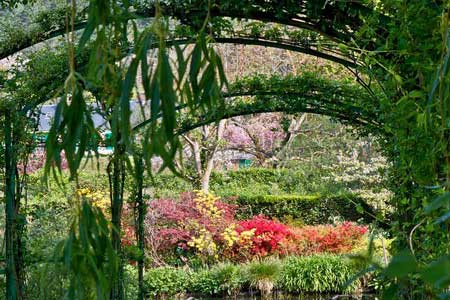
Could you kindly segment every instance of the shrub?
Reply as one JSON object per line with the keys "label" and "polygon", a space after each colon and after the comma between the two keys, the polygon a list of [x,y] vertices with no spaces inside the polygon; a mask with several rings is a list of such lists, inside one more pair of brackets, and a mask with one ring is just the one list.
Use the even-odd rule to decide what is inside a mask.
{"label": "shrub", "polygon": [[161,267],[157,268],[150,269],[145,273],[144,278],[145,290],[148,295],[155,297],[159,297],[172,296],[181,293],[185,292],[189,276],[184,270],[168,267]]}
{"label": "shrub", "polygon": [[202,269],[192,275],[189,284],[189,291],[207,295],[216,296],[220,295],[225,296],[235,296],[242,288],[245,282],[240,266],[228,263],[216,265],[209,269]]}
{"label": "shrub", "polygon": [[367,223],[373,222],[374,210],[360,198],[351,194],[344,194],[335,196],[306,195],[241,195],[235,198],[230,199],[230,203],[236,204],[240,207],[237,211],[237,217],[240,219],[246,219],[261,214],[284,221],[291,219],[301,220],[305,224],[312,225],[329,223],[330,220],[338,217],[345,220],[352,221],[357,221],[361,219]]}
{"label": "shrub", "polygon": [[[354,282],[346,289],[346,284],[358,271],[357,264],[341,256],[333,255],[316,255],[307,257],[290,257],[281,261],[276,259],[272,260],[256,261],[246,264],[232,264],[228,263],[216,265],[210,268],[204,268],[196,271],[166,267],[157,268],[148,270],[144,277],[147,296],[154,297],[168,297],[183,293],[194,293],[209,296],[235,296],[240,291],[251,286],[260,290],[263,296],[267,296],[275,288],[286,292],[297,293],[315,292],[324,293],[346,293],[355,292],[361,284]],[[135,269],[127,269],[127,277],[132,276],[128,279],[136,278]],[[136,286],[131,283],[131,294],[135,293]]]}
{"label": "shrub", "polygon": [[294,230],[298,243],[297,254],[307,255],[325,252],[332,253],[347,253],[358,247],[358,246],[364,242],[364,237],[368,230],[367,226],[362,226],[349,222],[344,222],[336,225],[327,225],[307,226],[300,228]]}
{"label": "shrub", "polygon": [[245,194],[251,195],[258,194],[307,194],[325,191],[332,193],[337,193],[343,190],[344,185],[339,185],[334,182],[326,181],[322,179],[323,175],[321,170],[313,166],[306,166],[303,164],[301,169],[297,169],[279,168],[275,169],[269,168],[248,168],[236,170],[228,170],[225,172],[213,172],[211,179],[211,189],[218,195],[224,197],[235,196]]}
{"label": "shrub", "polygon": [[145,176],[144,179],[145,188],[151,190],[155,198],[161,198],[165,199],[172,198],[177,198],[181,192],[190,191],[194,189],[194,186],[181,178],[171,173],[165,173],[153,177],[153,178]]}
{"label": "shrub", "polygon": [[355,292],[358,287],[358,283],[354,282],[346,288],[347,283],[358,271],[356,267],[353,263],[341,256],[329,255],[315,255],[317,256],[297,257],[289,257],[284,263],[280,278],[280,286],[284,291],[293,293],[308,292],[331,293],[338,293]]}
{"label": "shrub", "polygon": [[276,285],[280,274],[281,267],[279,261],[272,260],[274,261],[258,261],[252,262],[246,266],[246,276],[251,286],[255,287],[260,291],[263,296],[268,296]]}
{"label": "shrub", "polygon": [[[18,166],[18,170],[20,174],[27,172],[27,174],[31,174],[36,172],[44,167],[46,162],[46,152],[41,150],[39,150],[32,152],[28,157],[27,164],[20,163]],[[68,165],[66,157],[64,152],[62,152],[61,155],[61,169],[64,170],[68,168]]]}
{"label": "shrub", "polygon": [[125,299],[138,299],[138,272],[137,268],[131,265],[128,264],[124,266],[124,274],[123,278],[124,282],[123,282],[125,297]]}
{"label": "shrub", "polygon": [[25,293],[28,299],[34,299],[57,300],[64,299],[68,286],[68,282],[66,276],[66,272],[61,264],[49,263],[36,263],[31,265],[27,266],[27,278],[26,276],[27,283],[25,286]]}
{"label": "shrub", "polygon": [[[149,254],[156,263],[164,261],[163,256],[168,257],[171,255],[180,256],[180,255],[187,256],[193,253],[199,254],[205,260],[216,259],[218,255],[218,251],[225,242],[223,238],[223,233],[234,221],[234,216],[235,206],[222,202],[218,198],[211,195],[207,195],[200,193],[182,193],[180,201],[169,199],[159,199],[150,202],[145,221],[147,245],[149,246]],[[134,227],[124,225],[124,230],[131,238],[134,234]]]}
{"label": "shrub", "polygon": [[222,293],[222,289],[220,285],[221,285],[218,279],[212,273],[209,269],[202,269],[192,274],[189,283],[189,292],[198,293],[206,295],[218,295]]}
{"label": "shrub", "polygon": [[[283,245],[289,244],[292,240],[295,237],[287,226],[278,222],[268,219],[261,215],[248,220],[239,221],[237,231],[241,236],[243,232],[253,232],[251,239],[251,255],[264,256],[275,253],[280,254],[283,249]],[[237,251],[242,251],[238,247]]]}
{"label": "shrub", "polygon": [[[280,169],[262,168],[247,168],[236,170],[214,171],[211,176],[210,186],[212,191],[218,196],[225,197],[235,196],[245,194],[253,195],[256,194],[308,194],[325,191],[331,193],[337,193],[343,191],[343,185],[338,185],[333,180],[326,181],[322,179],[324,173],[315,166],[306,166],[302,164],[302,169],[297,170],[284,168]],[[194,186],[190,183],[170,173],[164,173],[157,176],[152,181],[148,180],[145,185],[154,193],[156,198],[176,198],[181,192],[193,190]]]}

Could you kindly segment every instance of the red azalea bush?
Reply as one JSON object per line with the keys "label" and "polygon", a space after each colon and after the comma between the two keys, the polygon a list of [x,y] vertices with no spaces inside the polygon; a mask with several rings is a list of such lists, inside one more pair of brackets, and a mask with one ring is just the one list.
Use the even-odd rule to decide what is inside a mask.
{"label": "red azalea bush", "polygon": [[253,235],[251,238],[251,254],[258,256],[265,256],[271,254],[287,254],[289,247],[296,238],[295,236],[288,226],[273,220],[271,220],[262,215],[258,215],[249,220],[239,221],[237,231],[240,235],[244,232],[253,231]]}
{"label": "red azalea bush", "polygon": [[329,225],[307,226],[295,229],[294,231],[296,236],[298,248],[296,253],[303,255],[307,255],[324,252],[333,253],[345,253],[350,251],[361,242],[368,229],[366,226],[362,226],[351,222],[344,222],[336,225]]}

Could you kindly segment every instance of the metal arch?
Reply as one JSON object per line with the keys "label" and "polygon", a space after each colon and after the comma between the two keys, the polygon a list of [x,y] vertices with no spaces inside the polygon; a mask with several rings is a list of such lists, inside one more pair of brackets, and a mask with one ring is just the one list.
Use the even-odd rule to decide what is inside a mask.
{"label": "metal arch", "polygon": [[[198,116],[196,121],[182,121],[177,134],[181,134],[191,130],[223,119],[227,119],[242,115],[247,115],[259,113],[280,112],[295,113],[304,112],[313,113],[330,116],[352,125],[370,127],[381,133],[384,133],[382,123],[376,121],[376,116],[361,111],[361,108],[342,101],[337,102],[330,106],[320,104],[330,104],[328,99],[317,104],[311,102],[305,101],[298,105],[292,106],[287,106],[287,99],[298,98],[299,101],[305,99],[304,93],[300,92],[292,92],[281,95],[277,92],[266,92],[264,96],[275,97],[271,99],[262,98],[258,100],[261,102],[255,102],[244,105],[230,105],[223,110],[206,115]],[[148,119],[133,127],[132,131],[139,131],[154,120]],[[224,98],[233,98],[241,96],[239,95],[251,96],[252,92],[246,92],[241,94],[235,93],[228,95],[224,94]],[[275,105],[264,105],[264,101],[269,102]],[[338,109],[342,105],[346,105],[346,109]],[[179,111],[185,107],[178,107]],[[252,95],[258,98],[260,95]]]}
{"label": "metal arch", "polygon": [[[267,23],[270,22],[291,26],[316,32],[334,41],[343,42],[350,40],[352,33],[358,28],[352,28],[352,25],[360,25],[361,20],[353,15],[343,16],[347,12],[343,12],[338,8],[326,2],[322,8],[323,16],[315,16],[315,19],[305,14],[308,1],[301,0],[297,0],[299,10],[288,12],[275,1],[263,1],[258,3],[260,8],[264,8],[264,12],[255,8],[254,1],[246,0],[241,1],[247,4],[250,9],[245,10],[236,8],[227,10],[220,8],[220,1],[216,0],[219,3],[213,3],[212,7],[210,12],[212,16],[256,20]],[[164,14],[180,20],[186,24],[190,23],[189,21],[193,16],[206,15],[205,9],[201,9],[198,5],[193,5],[188,9],[185,7],[180,7],[180,2],[173,0],[161,5],[161,9]],[[66,28],[59,28],[49,32],[39,32],[39,38],[35,37],[13,49],[10,49],[0,54],[0,60],[27,48],[55,37],[60,36],[66,33]],[[377,14],[384,23],[389,18],[381,15],[370,8],[355,2],[347,2],[348,8],[366,14]],[[155,8],[154,6],[147,9],[137,10],[128,18],[132,19],[145,19],[155,15]],[[83,29],[87,24],[86,20],[75,24],[75,30]],[[334,24],[340,25],[342,28],[346,28],[346,32],[341,32],[333,27]]]}

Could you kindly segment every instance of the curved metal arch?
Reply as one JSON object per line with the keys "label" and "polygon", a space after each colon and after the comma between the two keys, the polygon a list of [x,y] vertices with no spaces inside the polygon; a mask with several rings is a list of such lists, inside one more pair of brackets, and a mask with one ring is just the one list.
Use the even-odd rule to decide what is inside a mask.
{"label": "curved metal arch", "polygon": [[[321,9],[319,9],[320,13],[314,12],[314,16],[308,16],[308,1],[303,0],[291,1],[287,1],[280,4],[279,1],[253,1],[249,0],[239,1],[239,7],[235,7],[223,8],[218,0],[214,1],[210,3],[204,0],[190,1],[188,6],[186,3],[173,0],[160,5],[164,14],[180,20],[184,23],[189,24],[192,17],[207,16],[207,7],[210,6],[210,15],[218,17],[228,17],[236,19],[249,19],[291,26],[316,32],[332,40],[340,42],[349,41],[354,32],[361,26],[362,21],[358,14],[364,15],[373,14],[378,16],[385,23],[388,17],[381,15],[367,6],[353,2],[346,3],[344,8],[324,0]],[[34,37],[25,41],[21,44],[0,54],[0,59],[3,59],[11,55],[34,45],[66,33],[66,28],[58,28],[48,32],[39,32],[38,37]],[[129,18],[131,19],[144,18],[148,18],[155,15],[156,9],[154,5],[148,8],[136,10]],[[75,24],[75,30],[83,29],[87,25],[86,20]],[[247,9],[243,9],[242,4],[247,5]],[[311,0],[317,4],[321,1]],[[285,9],[290,8],[289,12]]]}
{"label": "curved metal arch", "polygon": [[[292,97],[300,97],[297,99],[303,99],[303,96],[298,94],[292,94],[280,96],[273,92],[273,96],[277,99],[276,102],[279,105],[269,106],[263,106],[259,105],[255,106],[251,104],[237,107],[233,109],[229,109],[224,112],[219,112],[202,116],[194,121],[190,120],[182,122],[178,131],[178,134],[183,134],[199,127],[213,123],[224,119],[228,119],[239,116],[263,113],[282,112],[292,114],[304,112],[305,113],[313,113],[328,116],[336,119],[345,124],[374,129],[373,132],[384,134],[381,124],[372,120],[366,118],[367,116],[362,115],[357,107],[353,107],[353,115],[349,115],[349,111],[340,110],[307,103],[298,103],[298,105],[292,106],[287,106],[286,103],[291,103]],[[135,127],[136,130],[142,128],[144,124],[140,124]]]}
{"label": "curved metal arch", "polygon": [[[219,44],[224,43],[239,44],[261,46],[280,49],[302,53],[319,57],[338,63],[349,68],[356,67],[356,62],[344,59],[340,57],[334,56],[330,54],[324,53],[309,47],[304,47],[300,45],[294,45],[294,43],[287,43],[275,42],[259,39],[254,39],[242,37],[235,37],[233,38],[218,38],[212,42]],[[166,45],[171,46],[177,44],[181,45],[193,43],[193,39],[174,39],[168,41]],[[44,102],[49,99],[39,99],[37,102],[30,106],[30,105],[25,108],[25,111]],[[152,46],[148,48],[151,49],[157,46],[157,43]],[[127,51],[123,53],[131,53]],[[83,67],[83,64],[78,65]],[[54,78],[57,79],[62,79],[60,78]]]}
{"label": "curved metal arch", "polygon": [[[301,76],[293,77],[289,76],[282,79],[266,77],[261,80],[259,76],[255,82],[251,77],[232,85],[230,92],[223,93],[223,97],[229,101],[224,101],[225,106],[205,115],[190,116],[188,120],[180,120],[180,127],[179,132],[185,132],[193,129],[222,119],[226,119],[241,115],[272,112],[285,112],[290,113],[307,112],[331,116],[345,123],[357,126],[371,127],[372,131],[383,132],[383,123],[375,111],[367,109],[366,105],[374,97],[367,93],[358,85],[354,85],[333,80],[328,81],[323,78],[316,78],[309,76]],[[154,120],[148,119],[135,126],[132,131],[139,131]],[[252,97],[252,102],[242,97]],[[266,82],[275,83],[267,86]],[[179,111],[186,107],[178,107]]]}
{"label": "curved metal arch", "polygon": [[[241,37],[216,37],[216,43],[234,43],[252,45],[258,45],[270,47],[274,47],[294,51],[308,54],[324,58],[329,60],[334,61],[349,67],[352,67],[356,66],[355,61],[351,61],[344,58],[332,55],[332,54],[321,52],[315,49],[301,45],[296,45],[295,42],[289,41],[271,40],[259,38]],[[232,11],[221,11],[214,11],[214,14],[220,15],[224,15],[235,18],[244,17],[238,14],[242,12]],[[171,40],[168,44],[181,43],[190,43],[192,40],[187,39]],[[312,112],[313,109],[324,115],[325,111],[320,109],[317,104],[314,108],[303,108],[308,109]],[[281,24],[285,24],[302,28],[299,24],[290,24],[279,22]],[[264,21],[270,21],[264,19],[264,17],[259,16],[257,19]],[[343,114],[337,116],[342,119],[346,119]],[[178,12],[184,16],[187,15],[183,12]],[[177,15],[177,13],[172,12],[172,15]],[[251,13],[245,17],[251,17]],[[275,20],[271,19],[272,23]],[[41,103],[46,100],[42,100]]]}
{"label": "curved metal arch", "polygon": [[[293,39],[276,39],[278,38],[271,39],[264,37],[256,36],[256,37],[241,35],[237,36],[233,34],[229,36],[215,33],[212,37],[211,42],[221,44],[234,44],[251,45],[275,48],[302,53],[329,60],[347,67],[354,68],[358,66],[356,60],[346,56],[338,51],[322,51],[315,45],[309,45]],[[23,44],[13,50],[2,53],[0,53],[0,60],[6,58],[11,55],[32,46],[32,45]],[[178,43],[181,44],[187,44],[192,42],[192,40],[185,38],[168,38],[167,45]],[[66,33],[62,30],[57,30],[46,35],[46,39],[39,42],[44,42],[49,39],[57,37]],[[86,23],[76,25],[78,29],[82,29]]]}
{"label": "curved metal arch", "polygon": [[[193,16],[203,20],[208,14],[209,7],[209,15],[215,17],[229,17],[235,19],[250,19],[287,25],[308,30],[314,31],[332,40],[341,42],[346,41],[350,41],[354,32],[362,26],[364,17],[370,16],[379,18],[381,23],[387,22],[389,17],[382,15],[370,7],[364,5],[357,1],[348,1],[342,2],[338,1],[318,0],[288,0],[284,1],[274,0],[237,0],[225,2],[220,0],[197,0],[189,1],[169,0],[160,5],[160,9],[164,15],[174,16],[186,24],[192,24]],[[154,15],[156,9],[154,4],[147,8],[147,13]]]}
{"label": "curved metal arch", "polygon": [[274,48],[297,52],[325,59],[342,65],[351,68],[356,68],[358,65],[356,61],[347,59],[314,49],[314,48],[302,46],[295,43],[289,43],[277,40],[275,41],[259,39],[254,39],[243,37],[236,37],[224,38],[218,37],[213,40],[214,43],[226,43],[235,44],[250,45],[267,47]]}

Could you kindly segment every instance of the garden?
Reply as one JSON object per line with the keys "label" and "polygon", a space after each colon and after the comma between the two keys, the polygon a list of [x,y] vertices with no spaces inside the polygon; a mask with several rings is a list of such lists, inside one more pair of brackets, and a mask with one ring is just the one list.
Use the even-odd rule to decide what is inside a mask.
{"label": "garden", "polygon": [[419,300],[450,299],[450,192],[450,100],[450,74],[449,1],[414,0],[308,1],[120,0],[0,0],[0,197],[0,297],[8,300],[255,299],[410,299]]}

